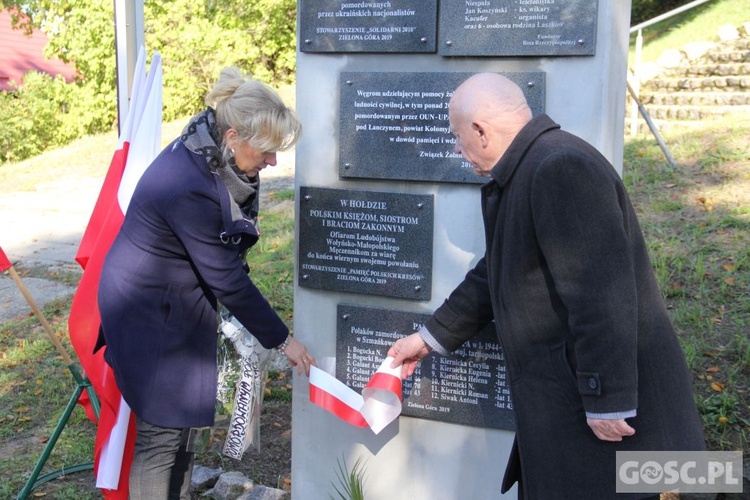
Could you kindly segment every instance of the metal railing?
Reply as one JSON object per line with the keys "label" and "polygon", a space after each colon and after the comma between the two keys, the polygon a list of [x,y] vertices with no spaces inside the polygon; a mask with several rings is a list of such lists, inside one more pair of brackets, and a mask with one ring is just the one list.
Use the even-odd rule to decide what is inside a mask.
{"label": "metal railing", "polygon": [[[643,39],[643,29],[658,23],[683,12],[687,11],[712,0],[696,0],[660,15],[630,28],[629,33],[637,33],[635,46],[634,63],[632,67],[633,76],[629,81],[633,93],[638,97],[640,90],[640,80],[639,69],[642,57]],[[638,104],[637,99],[633,99],[631,106],[631,112],[630,135],[636,135],[638,127],[637,121],[638,109]]]}

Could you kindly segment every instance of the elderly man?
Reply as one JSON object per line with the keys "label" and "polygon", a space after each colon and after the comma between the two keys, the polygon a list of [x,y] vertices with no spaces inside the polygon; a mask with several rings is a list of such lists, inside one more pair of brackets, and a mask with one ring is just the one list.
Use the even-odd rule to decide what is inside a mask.
{"label": "elderly man", "polygon": [[514,399],[517,435],[503,483],[503,493],[518,481],[520,499],[602,499],[615,497],[617,451],[704,450],[701,423],[692,397],[691,378],[652,271],[643,236],[623,183],[610,163],[590,144],[564,131],[546,115],[533,117],[521,89],[498,73],[475,74],[459,86],[449,103],[449,123],[459,152],[487,182],[482,189],[481,203],[486,235],[486,253],[420,331],[394,343],[387,355],[394,357],[393,367],[404,363],[403,377],[411,376],[419,360],[433,350],[445,355],[456,349],[493,319],[505,353],[510,387]]}

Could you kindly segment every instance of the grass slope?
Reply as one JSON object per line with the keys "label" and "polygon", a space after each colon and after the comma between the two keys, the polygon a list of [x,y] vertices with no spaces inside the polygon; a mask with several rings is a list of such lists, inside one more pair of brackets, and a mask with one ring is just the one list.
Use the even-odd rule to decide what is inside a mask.
{"label": "grass slope", "polygon": [[[720,26],[731,24],[738,28],[740,23],[750,22],[750,3],[746,0],[714,0],[644,29],[643,34],[644,42],[642,57],[642,62],[653,62],[667,49],[680,49],[689,42],[702,41],[718,41],[717,33]],[[636,33],[630,35],[631,55],[630,61],[632,65]]]}

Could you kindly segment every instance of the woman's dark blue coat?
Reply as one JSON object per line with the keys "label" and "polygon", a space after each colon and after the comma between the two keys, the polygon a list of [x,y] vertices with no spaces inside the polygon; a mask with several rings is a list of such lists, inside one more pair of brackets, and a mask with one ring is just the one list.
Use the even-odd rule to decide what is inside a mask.
{"label": "woman's dark blue coat", "polygon": [[210,426],[214,420],[217,380],[217,299],[268,348],[279,345],[288,336],[288,329],[253,283],[243,267],[243,254],[258,238],[257,229],[248,218],[232,222],[229,193],[217,174],[210,172],[205,158],[188,150],[180,140],[176,140],[163,151],[145,171],[131,199],[123,225],[106,258],[101,277],[98,296],[103,338],[106,342],[105,358],[112,367],[122,395],[136,415],[154,425],[173,428]]}

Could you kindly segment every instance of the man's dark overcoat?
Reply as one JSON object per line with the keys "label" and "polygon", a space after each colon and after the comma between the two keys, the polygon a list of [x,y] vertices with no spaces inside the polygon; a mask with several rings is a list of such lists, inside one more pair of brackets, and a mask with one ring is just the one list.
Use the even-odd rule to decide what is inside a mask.
{"label": "man's dark overcoat", "polygon": [[[492,178],[482,189],[482,206],[486,237],[486,254],[424,326],[447,351],[454,350],[494,318],[505,354],[517,425],[516,442],[506,473],[504,492],[522,476],[524,499],[602,499],[615,497],[615,452],[619,450],[704,450],[701,423],[692,397],[691,378],[656,282],[641,231],[622,181],[610,163],[588,143],[564,131],[546,115],[536,117],[522,129],[492,171]],[[638,416],[627,420],[637,433],[617,443],[598,440],[586,423],[586,413],[624,412],[636,408]]]}
{"label": "man's dark overcoat", "polygon": [[107,348],[105,358],[113,369],[120,392],[137,416],[153,425],[172,428],[213,426],[217,391],[217,299],[268,348],[279,345],[288,335],[288,329],[250,279],[244,266],[243,254],[258,238],[258,232],[249,217],[235,218],[231,214],[230,195],[219,175],[210,171],[205,158],[191,151],[178,139],[166,148],[145,171],[134,192],[123,224],[107,255],[100,278],[98,299],[103,333]]}

